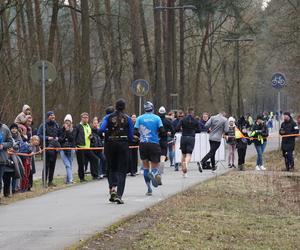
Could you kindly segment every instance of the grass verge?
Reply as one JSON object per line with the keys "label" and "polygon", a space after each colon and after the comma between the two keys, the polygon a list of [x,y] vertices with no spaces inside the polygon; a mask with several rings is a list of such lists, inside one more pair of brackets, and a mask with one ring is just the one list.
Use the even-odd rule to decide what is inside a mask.
{"label": "grass verge", "polygon": [[[300,249],[300,181],[299,172],[292,173],[287,175],[279,171],[284,167],[280,152],[266,153],[265,159],[270,170],[276,170],[270,174],[266,172],[259,172],[247,171],[243,172],[235,171],[200,184],[184,192],[174,196],[136,215],[111,226],[106,230],[79,244],[67,249],[176,249]],[[247,167],[255,167],[255,159],[251,159]]]}

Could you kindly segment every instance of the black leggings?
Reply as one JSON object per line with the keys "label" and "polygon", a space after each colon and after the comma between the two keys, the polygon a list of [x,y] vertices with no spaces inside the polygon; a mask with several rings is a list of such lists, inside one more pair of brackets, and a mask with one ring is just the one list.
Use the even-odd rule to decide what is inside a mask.
{"label": "black leggings", "polygon": [[209,160],[207,159],[211,159],[212,168],[213,167],[215,167],[215,156],[216,152],[220,146],[221,144],[221,142],[215,141],[209,141],[210,145],[210,150],[207,154],[202,160],[202,161],[200,162],[205,163]]}
{"label": "black leggings", "polygon": [[126,179],[126,175],[128,170],[128,163],[129,149],[128,142],[126,141],[111,141],[105,143],[105,155],[107,160],[108,166],[108,176],[109,188],[111,189],[115,187],[117,187],[117,196],[122,197],[124,192]]}
{"label": "black leggings", "polygon": [[239,148],[237,149],[238,155],[238,165],[243,165],[245,163],[245,159],[247,148]]}

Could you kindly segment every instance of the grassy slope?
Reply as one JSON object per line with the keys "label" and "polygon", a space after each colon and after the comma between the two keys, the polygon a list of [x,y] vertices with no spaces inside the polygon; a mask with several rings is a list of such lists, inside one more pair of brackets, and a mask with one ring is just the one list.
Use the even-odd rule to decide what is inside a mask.
{"label": "grassy slope", "polygon": [[[279,171],[262,173],[249,171],[243,172],[232,171],[228,174],[203,183],[189,190],[175,196],[129,219],[112,226],[105,231],[84,242],[80,246],[72,247],[78,249],[300,249],[300,182],[299,171],[288,176]],[[267,168],[275,170],[282,169],[283,165],[280,152],[273,152],[266,155]],[[255,166],[254,159],[247,165]]]}

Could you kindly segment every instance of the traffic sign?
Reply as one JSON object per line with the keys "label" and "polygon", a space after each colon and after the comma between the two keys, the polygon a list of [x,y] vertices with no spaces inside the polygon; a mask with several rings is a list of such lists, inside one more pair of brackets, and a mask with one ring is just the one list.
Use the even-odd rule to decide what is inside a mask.
{"label": "traffic sign", "polygon": [[284,74],[278,72],[273,74],[271,82],[272,82],[272,86],[277,89],[280,89],[286,86],[287,85],[286,80],[286,78]]}
{"label": "traffic sign", "polygon": [[34,65],[31,66],[31,78],[33,82],[38,83],[38,84],[42,82],[43,79],[42,74],[42,68],[44,65],[44,70],[45,76],[44,74],[45,80],[45,82],[50,84],[54,82],[56,80],[57,76],[56,68],[55,67],[51,62],[44,60],[39,60],[41,61],[37,61]]}
{"label": "traffic sign", "polygon": [[138,79],[134,81],[133,80],[131,87],[131,91],[137,96],[141,97],[147,95],[148,91],[149,93],[150,86],[148,82],[146,80],[142,79]]}

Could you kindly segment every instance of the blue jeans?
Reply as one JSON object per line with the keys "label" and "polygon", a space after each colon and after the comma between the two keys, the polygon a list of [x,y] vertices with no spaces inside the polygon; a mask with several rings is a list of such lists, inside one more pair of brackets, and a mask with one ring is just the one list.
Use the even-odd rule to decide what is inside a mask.
{"label": "blue jeans", "polygon": [[174,143],[173,145],[173,143],[168,143],[168,149],[169,155],[170,165],[173,166],[174,164],[175,152],[173,148]]}
{"label": "blue jeans", "polygon": [[265,141],[263,144],[255,145],[255,146],[257,153],[257,160],[256,165],[259,166],[263,166],[263,155],[267,144]]}
{"label": "blue jeans", "polygon": [[72,183],[73,181],[73,160],[75,152],[74,150],[70,150],[70,153],[66,154],[67,153],[63,150],[61,150],[60,153],[61,158],[66,168],[67,177],[66,178],[66,182],[68,183]]}

